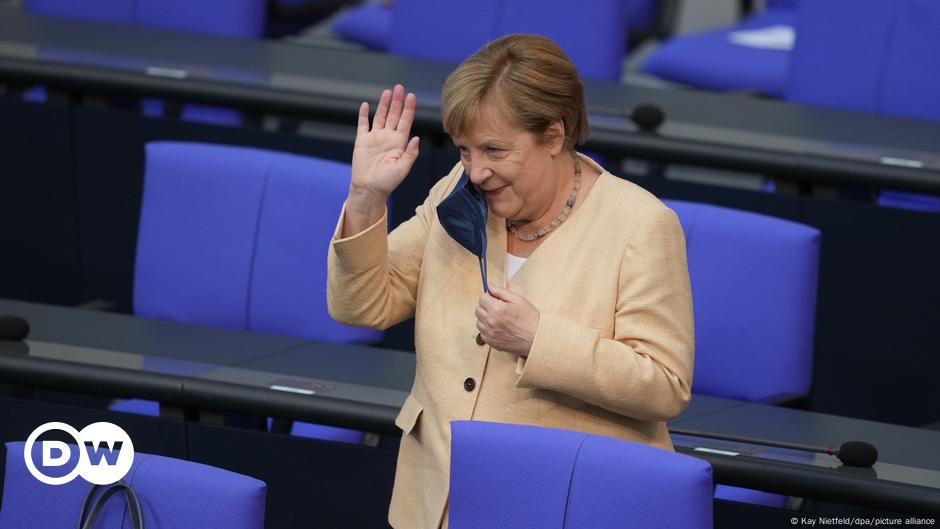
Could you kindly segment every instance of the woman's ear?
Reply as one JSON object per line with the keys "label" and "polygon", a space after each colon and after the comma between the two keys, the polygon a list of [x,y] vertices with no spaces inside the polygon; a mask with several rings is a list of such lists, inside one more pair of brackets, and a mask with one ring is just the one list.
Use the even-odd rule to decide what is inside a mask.
{"label": "woman's ear", "polygon": [[556,156],[563,151],[566,142],[565,127],[563,121],[559,119],[553,122],[548,128],[545,133],[545,136],[548,140],[548,144],[551,156]]}

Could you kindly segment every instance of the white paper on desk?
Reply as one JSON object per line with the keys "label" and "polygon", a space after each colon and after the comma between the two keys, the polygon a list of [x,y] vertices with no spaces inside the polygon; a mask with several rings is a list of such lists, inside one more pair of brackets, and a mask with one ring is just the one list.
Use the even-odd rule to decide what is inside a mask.
{"label": "white paper on desk", "polygon": [[735,44],[754,48],[787,51],[792,50],[795,42],[795,32],[793,27],[785,25],[774,25],[756,29],[735,31],[728,34],[729,41]]}

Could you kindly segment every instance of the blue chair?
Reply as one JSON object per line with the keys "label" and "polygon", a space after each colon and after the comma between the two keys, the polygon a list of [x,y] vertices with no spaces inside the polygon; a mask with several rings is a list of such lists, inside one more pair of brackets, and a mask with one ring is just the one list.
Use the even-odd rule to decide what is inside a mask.
{"label": "blue chair", "polygon": [[[185,0],[136,0],[136,23],[142,26],[240,38],[260,38],[264,32],[266,16],[266,0],[201,0],[197,1]],[[241,126],[244,120],[240,112],[227,108],[186,103],[183,107],[180,118],[186,121],[226,126]],[[144,99],[141,110],[148,116],[163,116],[163,102],[158,100]]]}
{"label": "blue chair", "polygon": [[[259,149],[194,143],[152,142],[146,146],[146,168],[134,280],[134,311],[138,316],[271,333],[339,343],[370,343],[380,341],[382,332],[345,326],[329,317],[325,296],[327,252],[349,184],[350,168],[348,164]],[[325,428],[331,440],[359,442],[362,432]],[[311,428],[294,425],[303,431]]]}
{"label": "blue chair", "polygon": [[490,40],[509,33],[537,33],[551,38],[563,48],[578,68],[582,77],[602,79],[619,79],[621,66],[626,49],[626,26],[623,22],[623,0],[598,0],[587,4],[570,0],[482,0],[470,3],[457,0],[396,0],[392,10],[390,52],[405,56],[446,61],[457,63],[469,56]]}
{"label": "blue chair", "polygon": [[[818,0],[801,2],[798,9],[797,30],[799,37],[794,48],[786,96],[789,101],[812,105],[880,113],[921,119],[940,120],[940,63],[933,52],[940,47],[940,4],[931,0],[900,0],[887,2],[878,0]],[[940,212],[940,197],[885,190],[877,200],[880,205],[925,211]],[[843,16],[851,11],[852,17]]]}
{"label": "blue chair", "polygon": [[201,0],[197,1],[187,0],[136,0],[136,23],[142,26],[240,38],[259,38],[264,34],[267,3],[263,0]]}
{"label": "blue chair", "polygon": [[[665,42],[648,57],[640,67],[643,72],[671,81],[717,91],[752,91],[774,96],[782,96],[786,88],[790,53],[790,47],[785,45],[787,32],[792,32],[796,16],[793,1],[768,1],[766,10],[751,15],[735,26],[675,37]],[[779,45],[767,47],[748,44],[760,33],[767,35],[773,32],[781,37]]]}
{"label": "blue chair", "polygon": [[[243,38],[258,38],[263,35],[266,16],[266,4],[265,0],[102,0],[77,1],[73,0],[27,0],[24,5],[27,11],[38,14],[184,31]],[[243,124],[244,120],[240,112],[230,109],[203,105],[187,104],[182,107],[181,118],[187,121],[227,126],[238,126]],[[141,109],[144,116],[155,117],[163,116],[165,104],[160,99],[146,98],[141,101]],[[45,102],[47,97],[43,87],[33,87],[24,94],[24,99],[31,102]]]}
{"label": "blue chair", "polygon": [[666,199],[666,204],[677,213],[686,235],[696,326],[696,355],[693,392],[702,394],[748,401],[777,402],[809,394],[811,380],[820,234],[816,228],[777,218],[710,205]]}
{"label": "blue chair", "polygon": [[[664,200],[678,215],[686,237],[695,316],[696,357],[692,391],[696,393],[748,401],[776,403],[808,395],[811,381],[820,235],[818,229],[782,219],[710,205],[673,200]],[[785,503],[785,497],[760,491],[719,486],[716,491],[716,498],[780,507]]]}
{"label": "blue chair", "polygon": [[449,509],[450,529],[540,527],[564,527],[568,529],[609,529],[629,527],[675,527],[703,529],[712,527],[712,473],[710,465],[702,460],[637,443],[579,432],[530,426],[456,420],[452,425],[452,440]]}
{"label": "blue chair", "polygon": [[391,5],[372,3],[364,3],[347,9],[334,21],[331,27],[333,31],[343,39],[363,44],[369,48],[380,51],[387,51],[391,37],[391,31],[392,9]]}
{"label": "blue chair", "polygon": [[[202,464],[154,455],[136,453],[133,465],[124,479],[136,492],[141,502],[145,526],[149,529],[185,529],[196,527],[207,529],[263,529],[264,519],[266,484],[256,479]],[[0,529],[20,529],[30,527],[41,527],[45,529],[75,529],[83,501],[91,485],[79,477],[64,485],[47,485],[34,478],[26,468],[23,455],[25,442],[6,443],[5,478],[3,484],[3,496],[0,505]],[[121,527],[125,517],[124,501],[119,497],[107,501],[95,527]]]}
{"label": "blue chair", "polygon": [[25,0],[23,4],[24,9],[29,12],[43,15],[54,16],[85,20],[127,24],[131,25],[135,23],[136,8],[137,0],[85,0],[81,1],[53,0]]}

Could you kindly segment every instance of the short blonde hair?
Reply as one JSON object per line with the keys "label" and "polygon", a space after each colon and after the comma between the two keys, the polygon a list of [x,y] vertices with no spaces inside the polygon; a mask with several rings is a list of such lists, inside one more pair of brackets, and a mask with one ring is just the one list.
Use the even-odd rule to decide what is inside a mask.
{"label": "short blonde hair", "polygon": [[565,148],[572,149],[587,137],[588,127],[584,90],[577,69],[562,49],[552,40],[540,35],[513,34],[493,40],[462,62],[447,78],[442,93],[442,120],[444,130],[452,136],[465,134],[479,117],[482,109],[491,103],[507,114],[505,118],[545,141],[552,139],[545,134],[556,119],[562,122],[565,132]]}

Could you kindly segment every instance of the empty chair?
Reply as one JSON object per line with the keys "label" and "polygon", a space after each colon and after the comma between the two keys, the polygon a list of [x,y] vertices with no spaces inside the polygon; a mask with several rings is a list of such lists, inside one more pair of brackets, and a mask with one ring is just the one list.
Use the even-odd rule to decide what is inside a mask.
{"label": "empty chair", "polygon": [[136,18],[137,24],[148,27],[161,28],[223,36],[245,38],[259,38],[264,34],[267,3],[263,0],[136,0]]}
{"label": "empty chair", "polygon": [[333,23],[331,27],[334,32],[344,39],[362,44],[372,49],[383,51],[388,50],[391,34],[392,6],[380,3],[365,3],[350,7],[343,12]]}
{"label": "empty chair", "polygon": [[[940,4],[931,0],[900,0],[887,2],[878,0],[820,0],[801,2],[798,9],[797,30],[799,37],[794,48],[786,96],[789,101],[813,105],[873,112],[920,119],[940,120],[940,61],[934,51],[940,47]],[[877,201],[882,205],[925,211],[940,211],[940,198],[896,191],[884,191]]]}
{"label": "empty chair", "polygon": [[554,40],[563,48],[578,68],[584,78],[619,79],[621,65],[626,49],[626,26],[623,19],[623,0],[599,0],[588,3],[571,0],[483,0],[471,3],[454,0],[396,0],[392,9],[390,51],[398,55],[455,62],[460,62],[492,39],[509,33],[531,33],[544,35]]}
{"label": "empty chair", "polygon": [[693,393],[750,401],[772,402],[808,395],[811,381],[820,233],[816,228],[783,219],[711,205],[665,199],[666,204],[676,212],[685,232],[695,314],[696,350]]}
{"label": "empty chair", "polygon": [[712,477],[710,465],[702,460],[637,443],[573,431],[521,425],[456,420],[452,425],[452,439],[449,507],[449,527],[453,529],[541,527],[564,527],[568,529],[608,529],[628,527],[669,527],[694,529],[712,527]]}
{"label": "empty chair", "polygon": [[[686,236],[695,318],[696,356],[692,392],[741,400],[774,403],[808,395],[811,383],[820,234],[815,228],[782,219],[710,205],[665,199],[666,204],[677,213]],[[715,497],[782,507],[786,498],[777,495],[719,486]]]}
{"label": "empty chair", "polygon": [[[272,333],[339,343],[369,343],[381,340],[382,332],[341,325],[328,315],[325,296],[327,251],[350,182],[349,164],[253,148],[177,142],[152,142],[146,146],[146,170],[134,277],[134,310],[137,315],[176,321]],[[329,428],[331,440],[360,441],[361,432]]]}
{"label": "empty chair", "polygon": [[[26,10],[38,14],[167,29],[241,38],[260,38],[264,32],[266,17],[266,0],[89,0],[80,2],[73,0],[27,0],[24,5]],[[184,120],[217,125],[235,126],[243,124],[242,114],[232,109],[202,105],[185,104],[180,115]],[[164,115],[164,102],[158,99],[146,98],[141,101],[141,109],[144,115],[154,117]],[[39,86],[27,91],[23,96],[27,101],[42,102],[46,100],[46,91]]]}
{"label": "empty chair", "polygon": [[135,268],[134,309],[136,314],[156,318],[272,333],[333,342],[374,342],[382,336],[378,331],[350,327],[334,322],[327,312],[325,296],[327,252],[335,224],[349,188],[350,168],[348,164],[253,148],[177,142],[152,142],[146,146],[146,170]]}
{"label": "empty chair", "polygon": [[661,44],[642,64],[642,71],[664,79],[701,88],[720,91],[751,91],[781,97],[786,89],[790,54],[794,41],[795,0],[767,1],[767,9],[749,16],[734,26],[674,37]]}
{"label": "empty chair", "polygon": [[27,11],[41,15],[56,16],[78,19],[128,24],[134,24],[135,22],[137,0],[84,0],[79,2],[72,0],[24,0],[23,6]]}
{"label": "empty chair", "polygon": [[[253,478],[202,464],[154,455],[136,453],[133,465],[123,480],[135,490],[142,506],[144,525],[149,529],[263,529],[264,519],[266,483]],[[20,529],[30,527],[41,527],[45,529],[73,529],[77,526],[83,500],[91,485],[80,477],[62,485],[47,485],[34,478],[27,470],[23,455],[25,442],[6,443],[5,478],[3,482],[3,495],[0,504],[0,529]],[[121,494],[107,501],[95,527],[122,527],[125,511]]]}

